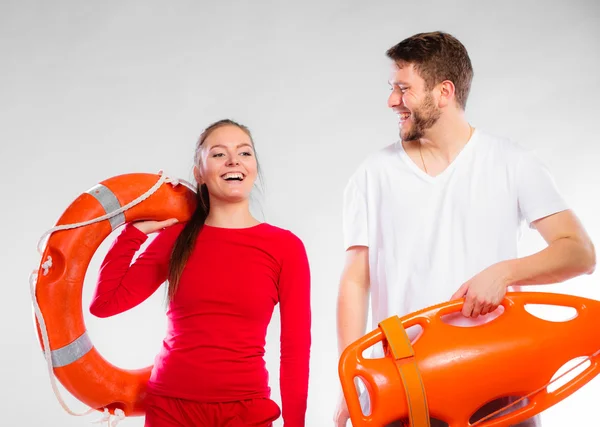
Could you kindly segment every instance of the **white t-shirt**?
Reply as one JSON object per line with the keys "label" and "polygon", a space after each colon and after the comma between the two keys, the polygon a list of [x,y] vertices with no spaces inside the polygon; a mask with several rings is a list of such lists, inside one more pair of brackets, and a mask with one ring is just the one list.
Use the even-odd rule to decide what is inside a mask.
{"label": "white t-shirt", "polygon": [[[435,178],[427,175],[410,159],[399,141],[369,156],[352,176],[344,192],[343,228],[345,249],[357,245],[369,247],[372,324],[374,330],[380,321],[394,315],[401,316],[449,300],[462,284],[487,267],[500,261],[517,257],[517,245],[522,225],[566,209],[567,206],[548,171],[535,155],[513,142],[475,130],[470,140],[446,170]],[[460,323],[474,322],[457,314]]]}

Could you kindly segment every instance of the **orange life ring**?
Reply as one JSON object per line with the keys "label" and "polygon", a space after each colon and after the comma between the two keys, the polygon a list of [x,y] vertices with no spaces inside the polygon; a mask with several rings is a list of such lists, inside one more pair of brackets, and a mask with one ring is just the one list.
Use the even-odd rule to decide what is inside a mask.
{"label": "orange life ring", "polygon": [[[90,407],[99,410],[106,408],[112,413],[119,408],[127,416],[144,415],[142,400],[152,366],[136,370],[124,370],[113,365],[103,358],[94,347],[86,331],[82,309],[82,289],[87,268],[97,248],[112,231],[125,223],[142,220],[162,220],[175,217],[182,221],[189,219],[195,207],[195,193],[187,186],[162,184],[145,200],[110,218],[77,228],[55,231],[49,238],[43,254],[35,290],[35,297],[44,321],[50,345],[53,372],[65,388],[75,397]],[[136,173],[122,175],[107,179],[76,198],[58,220],[57,226],[85,222],[116,212],[133,201],[165,177],[153,174]],[[36,319],[35,323],[40,343],[44,350],[40,322]]]}
{"label": "orange life ring", "polygon": [[[513,425],[545,410],[572,394],[600,373],[600,301],[562,294],[531,292],[507,293],[503,302],[504,312],[488,323],[470,327],[457,326],[446,323],[441,317],[462,310],[463,300],[444,303],[399,318],[395,316],[380,323],[378,328],[347,347],[339,359],[339,376],[354,427],[383,426],[397,420],[410,420],[410,426],[417,427],[429,426],[429,417],[446,422],[451,427],[497,427]],[[472,420],[473,414],[485,404],[499,398],[513,396],[528,396],[528,403],[522,407],[499,417]],[[567,321],[554,322],[532,315],[526,308],[527,304],[571,307],[577,310],[577,316]],[[591,364],[567,383],[552,391],[546,389],[553,377],[566,363],[582,357]],[[354,380],[357,376],[363,381],[370,400],[370,413],[363,414]],[[363,352],[377,343],[384,343],[385,358],[364,358]],[[405,330],[416,325],[423,329],[411,345]]]}

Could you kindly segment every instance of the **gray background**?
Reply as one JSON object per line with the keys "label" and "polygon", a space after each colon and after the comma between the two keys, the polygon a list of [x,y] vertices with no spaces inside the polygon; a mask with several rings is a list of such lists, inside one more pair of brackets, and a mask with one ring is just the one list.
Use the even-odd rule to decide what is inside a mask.
{"label": "gray background", "polygon": [[[38,264],[36,241],[58,218],[74,198],[100,181],[126,172],[166,172],[190,180],[194,143],[204,125],[228,116],[251,127],[265,176],[265,196],[259,199],[265,220],[296,232],[306,243],[313,273],[313,354],[307,419],[309,427],[330,425],[337,396],[335,301],[343,259],[341,227],[342,190],[350,174],[367,154],[397,139],[397,117],[386,107],[388,68],[384,50],[413,33],[440,29],[453,33],[467,45],[476,71],[467,117],[476,127],[512,138],[537,151],[553,173],[558,184],[598,245],[600,238],[598,191],[598,116],[600,49],[599,4],[593,1],[419,1],[328,1],[214,2],[151,2],[3,1],[0,7],[0,125],[2,189],[1,255],[4,293],[1,300],[0,403],[3,425],[48,425],[81,426],[98,417],[75,418],[65,414],[52,394],[45,365],[34,331],[27,276]],[[84,317],[94,344],[108,360],[126,369],[150,365],[164,335],[163,289],[133,311],[108,319]],[[544,426],[586,425],[595,414],[600,382],[597,378],[581,390],[543,414]],[[600,299],[597,273],[544,289]],[[279,402],[278,371],[278,311],[269,330],[267,356],[274,399]],[[88,270],[82,303],[87,309],[98,267],[114,235],[101,246]],[[543,248],[543,241],[533,232],[526,233],[521,244],[522,255]],[[122,425],[142,426],[142,418],[126,420]],[[76,411],[85,408],[69,396],[67,400]]]}

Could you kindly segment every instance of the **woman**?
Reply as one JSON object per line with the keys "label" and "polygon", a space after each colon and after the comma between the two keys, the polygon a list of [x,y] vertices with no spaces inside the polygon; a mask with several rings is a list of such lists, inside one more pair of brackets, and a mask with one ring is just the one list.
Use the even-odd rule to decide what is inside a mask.
{"label": "woman", "polygon": [[[304,245],[293,233],[254,219],[250,212],[249,197],[257,176],[258,167],[251,135],[246,127],[228,119],[211,124],[202,134],[196,146],[194,176],[198,184],[196,211],[188,222],[178,225],[176,220],[138,222],[126,225],[111,247],[102,264],[90,311],[95,316],[108,317],[132,308],[151,296],[164,281],[168,279],[168,331],[154,365],[148,385],[145,426],[198,426],[217,427],[258,426],[267,427],[283,413],[285,427],[304,426],[308,383],[311,314],[310,309],[310,272]],[[274,307],[278,302],[281,315],[281,353],[280,382],[282,410],[269,397],[268,375],[263,357],[266,332]],[[131,266],[132,259],[149,233],[160,232]]]}

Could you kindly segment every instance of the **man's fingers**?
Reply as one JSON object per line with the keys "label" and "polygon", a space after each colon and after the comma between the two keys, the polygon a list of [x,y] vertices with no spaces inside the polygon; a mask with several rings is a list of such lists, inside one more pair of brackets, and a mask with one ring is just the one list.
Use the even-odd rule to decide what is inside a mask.
{"label": "man's fingers", "polygon": [[454,300],[459,299],[464,297],[467,291],[469,286],[469,282],[466,282],[452,295],[451,300]]}
{"label": "man's fingers", "polygon": [[487,304],[485,305],[483,305],[480,312],[480,316],[481,314],[482,316],[488,314],[491,310],[490,311],[491,306]]}
{"label": "man's fingers", "polygon": [[471,313],[471,317],[473,318],[477,318],[481,313],[483,307],[481,303],[480,302],[476,300],[474,303],[473,308]]}
{"label": "man's fingers", "polygon": [[338,415],[334,417],[334,423],[335,427],[346,427],[347,422],[349,418],[349,417],[344,414],[338,414]]}
{"label": "man's fingers", "polygon": [[498,308],[499,304],[490,304],[490,305],[488,309],[488,313],[492,313],[493,312]]}
{"label": "man's fingers", "polygon": [[349,419],[349,417],[347,416],[343,416],[341,420],[340,427],[346,427],[347,423],[347,422]]}
{"label": "man's fingers", "polygon": [[473,298],[471,298],[467,296],[464,304],[463,305],[462,314],[466,317],[470,317],[474,307],[474,303]]}

